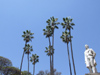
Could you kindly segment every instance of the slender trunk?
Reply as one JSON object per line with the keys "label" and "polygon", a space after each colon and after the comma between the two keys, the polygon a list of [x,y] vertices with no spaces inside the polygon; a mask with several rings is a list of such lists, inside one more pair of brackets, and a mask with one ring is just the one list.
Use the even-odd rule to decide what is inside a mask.
{"label": "slender trunk", "polygon": [[34,75],[35,71],[35,63],[33,66],[33,75]]}
{"label": "slender trunk", "polygon": [[[50,54],[50,75],[52,75],[52,62],[51,62],[51,54]],[[51,52],[50,52],[51,53]]]}
{"label": "slender trunk", "polygon": [[29,52],[28,54],[28,75],[29,75]]}
{"label": "slender trunk", "polygon": [[50,75],[53,75],[51,74],[52,72],[51,66],[52,68],[51,59],[51,43],[50,38],[49,36],[49,40],[50,52]]}
{"label": "slender trunk", "polygon": [[[21,73],[22,65],[24,56],[24,52],[23,50],[22,61],[21,59],[20,71],[20,75],[21,75]],[[25,47],[27,43],[28,42],[25,42]]]}
{"label": "slender trunk", "polygon": [[[54,75],[54,51],[53,49],[52,52],[52,75]],[[53,31],[52,40],[52,46],[54,50],[54,32]]]}
{"label": "slender trunk", "polygon": [[[73,54],[72,43],[72,39],[70,42],[71,52],[73,65],[74,71],[74,75],[76,75],[75,65],[74,60]],[[69,29],[70,35],[70,40],[71,38],[71,31]]]}
{"label": "slender trunk", "polygon": [[68,42],[67,45],[67,49],[68,55],[69,65],[70,71],[70,75],[72,75],[71,65],[70,58],[69,49]]}
{"label": "slender trunk", "polygon": [[21,59],[20,71],[20,75],[21,75],[21,73],[22,65],[24,56],[24,52],[23,50],[22,61]]}
{"label": "slender trunk", "polygon": [[72,47],[72,40],[70,43],[71,48],[71,52],[73,65],[74,71],[74,75],[76,75],[75,65],[74,60]]}

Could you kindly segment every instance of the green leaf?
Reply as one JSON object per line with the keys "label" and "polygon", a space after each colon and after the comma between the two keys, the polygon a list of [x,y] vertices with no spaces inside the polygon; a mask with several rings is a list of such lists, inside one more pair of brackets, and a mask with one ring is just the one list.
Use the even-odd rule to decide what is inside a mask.
{"label": "green leaf", "polygon": [[46,23],[49,23],[47,20]]}
{"label": "green leaf", "polygon": [[70,19],[70,21],[71,23],[73,19]]}
{"label": "green leaf", "polygon": [[71,23],[72,26],[76,24],[72,23]]}
{"label": "green leaf", "polygon": [[51,26],[48,26],[48,28],[51,28]]}
{"label": "green leaf", "polygon": [[47,46],[46,48],[45,46],[46,50],[48,50]]}
{"label": "green leaf", "polygon": [[63,36],[59,37],[62,38],[63,38]]}
{"label": "green leaf", "polygon": [[73,29],[73,27],[70,28]]}
{"label": "green leaf", "polygon": [[22,37],[25,37],[25,35],[22,35]]}
{"label": "green leaf", "polygon": [[65,18],[63,18],[63,21],[65,21]]}
{"label": "green leaf", "polygon": [[39,56],[36,57],[39,58]]}
{"label": "green leaf", "polygon": [[58,27],[56,26],[54,27],[58,29]]}
{"label": "green leaf", "polygon": [[33,35],[35,33],[30,33],[30,35]]}
{"label": "green leaf", "polygon": [[32,59],[29,60],[32,62]]}
{"label": "green leaf", "polygon": [[68,17],[66,17],[66,20],[68,20]]}
{"label": "green leaf", "polygon": [[33,36],[30,38],[35,38]]}
{"label": "green leaf", "polygon": [[50,19],[48,19],[48,22],[50,22]]}
{"label": "green leaf", "polygon": [[45,29],[42,30],[45,31]]}
{"label": "green leaf", "polygon": [[73,38],[73,36],[70,37]]}
{"label": "green leaf", "polygon": [[65,28],[65,26],[62,27]]}
{"label": "green leaf", "polygon": [[25,33],[27,32],[23,31],[24,34],[27,34]]}
{"label": "green leaf", "polygon": [[61,23],[61,25],[65,25],[65,23]]}
{"label": "green leaf", "polygon": [[25,31],[28,33],[28,30]]}
{"label": "green leaf", "polygon": [[48,26],[46,26],[46,29],[48,29]]}
{"label": "green leaf", "polygon": [[33,51],[33,49],[30,50]]}
{"label": "green leaf", "polygon": [[45,52],[47,53],[49,51],[46,50]]}

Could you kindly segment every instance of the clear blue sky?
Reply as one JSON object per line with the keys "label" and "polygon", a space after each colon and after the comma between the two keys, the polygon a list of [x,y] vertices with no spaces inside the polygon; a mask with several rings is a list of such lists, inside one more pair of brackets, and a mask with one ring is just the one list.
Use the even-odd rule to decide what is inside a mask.
{"label": "clear blue sky", "polygon": [[[99,60],[100,54],[100,21],[100,0],[0,0],[0,56],[6,57],[12,61],[13,65],[14,66],[19,68],[20,66],[21,60],[24,44],[23,38],[20,36],[24,33],[21,33],[26,30],[31,30],[34,34],[35,32],[34,37],[35,37],[32,42],[33,43],[29,43],[33,46],[34,51],[32,52],[33,54],[36,53],[40,56],[40,62],[36,64],[36,74],[41,70],[49,70],[49,57],[44,53],[46,45],[47,47],[48,45],[48,39],[45,38],[45,36],[43,36],[43,30],[47,24],[46,25],[46,20],[53,16],[58,19],[59,22],[62,22],[62,18],[65,17],[71,16],[73,19],[74,24],[75,22],[74,30],[72,31],[73,39],[73,46],[75,62],[76,69],[77,75],[84,75],[84,74],[89,72],[87,68],[86,67],[84,60],[84,53],[85,49],[84,45],[87,44],[92,48],[93,48],[97,55],[96,56],[97,65],[97,69],[100,73],[100,58]],[[66,44],[61,41],[60,36],[62,35],[62,31],[64,31],[61,26],[60,24],[59,26],[59,30],[56,30],[55,33],[55,44],[54,49],[55,47],[54,62],[54,67],[58,70],[56,71],[62,72],[62,75],[69,75],[70,72],[69,71],[68,61]],[[27,55],[25,55],[24,60],[23,66],[22,70],[27,70]],[[30,72],[33,73],[32,70],[33,67],[31,63],[30,64]]]}

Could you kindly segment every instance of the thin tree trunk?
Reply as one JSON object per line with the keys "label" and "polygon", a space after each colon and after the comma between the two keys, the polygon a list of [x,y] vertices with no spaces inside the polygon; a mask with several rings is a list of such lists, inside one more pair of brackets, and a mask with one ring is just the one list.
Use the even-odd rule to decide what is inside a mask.
{"label": "thin tree trunk", "polygon": [[33,66],[33,75],[35,74],[35,63]]}
{"label": "thin tree trunk", "polygon": [[23,50],[22,61],[21,59],[20,71],[20,75],[21,75],[21,73],[22,65],[24,56],[24,52]]}
{"label": "thin tree trunk", "polygon": [[[21,59],[20,71],[20,75],[21,75],[21,73],[22,65],[24,56],[24,52],[23,50],[22,61]],[[25,47],[27,43],[28,42],[25,42]]]}
{"label": "thin tree trunk", "polygon": [[[70,42],[71,52],[73,65],[74,71],[74,75],[76,75],[75,65],[74,60],[73,54],[72,43],[72,39]],[[70,40],[71,38],[71,31],[69,29],[70,35]]]}
{"label": "thin tree trunk", "polygon": [[75,67],[73,54],[72,45],[72,40],[70,43],[71,48],[71,52],[73,65],[74,71],[74,75],[76,75],[76,72]]}
{"label": "thin tree trunk", "polygon": [[[51,54],[50,56],[50,75],[52,75],[52,65],[51,58]],[[51,53],[51,52],[50,51],[50,53]]]}
{"label": "thin tree trunk", "polygon": [[28,55],[28,75],[29,75],[29,53]]}
{"label": "thin tree trunk", "polygon": [[[55,51],[53,50],[52,51],[52,75],[54,75],[54,53],[53,52]],[[54,33],[53,31],[52,40],[52,46],[53,48],[54,49]]]}
{"label": "thin tree trunk", "polygon": [[68,42],[67,45],[67,49],[68,55],[69,65],[70,71],[70,75],[72,75],[71,65],[70,58],[69,49]]}
{"label": "thin tree trunk", "polygon": [[50,75],[52,75],[52,69],[51,66],[52,68],[51,59],[51,43],[50,38],[49,36],[49,40],[50,52]]}

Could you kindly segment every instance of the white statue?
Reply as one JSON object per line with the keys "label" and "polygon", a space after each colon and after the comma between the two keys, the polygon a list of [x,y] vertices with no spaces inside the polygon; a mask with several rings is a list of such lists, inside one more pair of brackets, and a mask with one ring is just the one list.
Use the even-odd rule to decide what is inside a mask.
{"label": "white statue", "polygon": [[97,73],[96,66],[97,65],[95,59],[96,53],[93,51],[94,50],[88,47],[90,46],[86,45],[85,46],[86,49],[84,53],[85,55],[85,59],[86,67],[89,69],[90,73]]}

